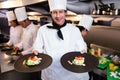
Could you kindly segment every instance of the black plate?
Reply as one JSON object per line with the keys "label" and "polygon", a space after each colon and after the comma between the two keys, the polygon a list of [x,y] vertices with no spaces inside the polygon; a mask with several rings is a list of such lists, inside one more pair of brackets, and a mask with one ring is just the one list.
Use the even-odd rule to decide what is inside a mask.
{"label": "black plate", "polygon": [[[7,51],[6,54],[12,56],[20,56],[20,54],[12,54],[13,50],[9,50],[11,51]],[[17,53],[20,52],[22,51],[17,51]]]}
{"label": "black plate", "polygon": [[37,56],[40,58],[42,58],[41,63],[37,65],[33,66],[28,66],[24,64],[23,65],[23,61],[28,59],[28,57],[33,56],[35,55],[31,53],[32,54],[30,54],[23,56],[22,56],[15,62],[14,67],[16,71],[21,72],[28,73],[32,72],[36,72],[42,70],[46,68],[52,63],[52,59],[49,55],[41,53],[40,52]]}
{"label": "black plate", "polygon": [[10,45],[10,47],[7,47],[3,46],[1,50],[2,51],[9,51],[13,49]]}
{"label": "black plate", "polygon": [[[88,53],[82,54],[79,52],[68,52],[70,53],[66,53],[66,54],[62,56],[61,60],[61,64],[62,64],[64,68],[70,71],[78,73],[88,72],[96,68],[97,68],[98,63],[98,59],[92,55]],[[85,63],[84,61],[85,66],[82,66],[72,65],[68,63],[68,60],[72,61],[76,56],[81,56],[85,58]]]}
{"label": "black plate", "polygon": [[4,48],[4,44],[0,44],[0,50],[3,46]]}

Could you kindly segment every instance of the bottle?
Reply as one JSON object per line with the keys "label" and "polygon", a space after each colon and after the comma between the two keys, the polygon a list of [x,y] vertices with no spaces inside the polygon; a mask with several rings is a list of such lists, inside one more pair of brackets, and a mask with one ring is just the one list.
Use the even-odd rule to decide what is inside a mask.
{"label": "bottle", "polygon": [[118,15],[118,9],[115,9],[115,15]]}

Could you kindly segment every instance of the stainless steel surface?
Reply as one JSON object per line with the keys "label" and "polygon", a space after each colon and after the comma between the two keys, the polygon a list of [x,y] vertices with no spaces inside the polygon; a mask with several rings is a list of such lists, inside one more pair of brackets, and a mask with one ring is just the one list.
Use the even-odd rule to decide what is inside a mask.
{"label": "stainless steel surface", "polygon": [[5,54],[5,52],[0,52],[0,64],[1,68],[0,66],[1,70],[1,73],[8,72],[6,71],[14,70],[13,64],[9,63],[10,62],[12,57]]}

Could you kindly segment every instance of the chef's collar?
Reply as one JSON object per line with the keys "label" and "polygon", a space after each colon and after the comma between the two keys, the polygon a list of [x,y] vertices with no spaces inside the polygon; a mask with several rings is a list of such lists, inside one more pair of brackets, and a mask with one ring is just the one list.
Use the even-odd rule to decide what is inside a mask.
{"label": "chef's collar", "polygon": [[66,26],[67,21],[65,20],[64,24],[62,25],[60,25],[56,24],[53,20],[52,24],[55,29],[59,29]]}
{"label": "chef's collar", "polygon": [[59,31],[57,33],[59,38],[63,40],[64,40],[61,30],[60,31],[61,28],[66,26],[67,22],[66,19],[63,25],[60,25],[56,24],[53,20],[52,25],[54,26],[47,26],[48,28],[57,29]]}

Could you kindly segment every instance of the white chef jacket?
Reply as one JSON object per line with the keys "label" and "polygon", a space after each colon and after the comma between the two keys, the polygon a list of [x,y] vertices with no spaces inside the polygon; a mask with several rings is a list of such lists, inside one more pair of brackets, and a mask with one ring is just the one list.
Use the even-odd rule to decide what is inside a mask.
{"label": "white chef jacket", "polygon": [[23,28],[23,32],[22,39],[20,43],[16,45],[17,47],[18,45],[19,49],[23,49],[22,54],[22,55],[26,55],[27,54],[32,53],[33,45],[34,41],[35,41],[38,29],[38,26],[37,26],[32,23],[30,25],[25,28]]}
{"label": "white chef jacket", "polygon": [[60,39],[57,34],[57,30],[55,29],[51,29],[45,26],[49,25],[53,25],[51,24],[47,24],[43,26],[38,30],[38,32],[37,37],[35,42],[34,45],[34,50],[36,50],[40,53],[44,53],[50,55],[52,57],[53,61],[51,65],[47,68],[43,70],[42,71],[42,80],[89,80],[89,77],[88,72],[82,73],[75,73],[67,70],[63,68],[63,67],[60,62],[61,57],[66,53],[68,52],[75,51],[82,51],[84,49],[86,50],[87,48],[86,43],[84,41],[78,28],[73,26],[74,25],[68,24],[64,27],[62,28],[61,29],[63,36],[64,40]]}
{"label": "white chef jacket", "polygon": [[13,46],[21,41],[21,37],[23,32],[23,28],[19,25],[15,27],[10,27],[10,38],[8,42],[6,44],[10,45],[9,46],[13,45]]}

